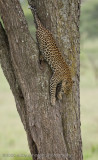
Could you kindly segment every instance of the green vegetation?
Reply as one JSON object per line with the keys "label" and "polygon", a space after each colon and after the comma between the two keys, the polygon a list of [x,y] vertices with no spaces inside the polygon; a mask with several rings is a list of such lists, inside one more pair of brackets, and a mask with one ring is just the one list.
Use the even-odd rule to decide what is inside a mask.
{"label": "green vegetation", "polygon": [[98,114],[97,116],[98,108],[97,96],[98,94],[98,37],[98,19],[97,21],[98,13],[98,1],[96,0],[85,0],[87,1],[82,3],[81,14],[80,32],[81,34],[81,56],[80,54],[81,62],[81,87],[81,115],[82,129],[83,149],[84,156],[84,160],[97,160],[98,158],[98,124],[97,126]]}
{"label": "green vegetation", "polygon": [[[83,147],[84,160],[97,160],[98,158],[98,104],[97,100],[98,94],[98,37],[97,39],[98,33],[98,20],[96,20],[98,16],[98,0],[86,0],[86,1],[82,3],[81,16],[81,24],[80,28],[81,34],[81,55],[80,53],[81,61],[81,84],[81,93],[80,91],[81,97],[81,121],[82,125],[81,127],[82,131]],[[29,151],[25,132],[16,109],[14,99],[11,92],[8,84],[4,76],[3,75],[1,68],[0,69],[0,119],[1,117],[0,126],[0,160],[28,160],[32,159],[29,156],[25,158],[25,155],[30,155]],[[33,37],[35,38],[35,33],[34,35],[35,29],[34,24],[32,20],[33,16],[32,18],[31,12],[23,1],[22,3],[25,14],[28,21],[29,28],[31,32]],[[4,157],[3,154],[11,154],[16,155],[18,156],[10,157]],[[19,155],[23,155],[23,157],[19,157]]]}
{"label": "green vegetation", "polygon": [[82,34],[83,37],[84,35],[84,38],[94,38],[96,37],[97,39],[98,35],[98,29],[97,31],[98,25],[98,0],[86,0],[82,2],[81,7],[81,23],[80,30]]}

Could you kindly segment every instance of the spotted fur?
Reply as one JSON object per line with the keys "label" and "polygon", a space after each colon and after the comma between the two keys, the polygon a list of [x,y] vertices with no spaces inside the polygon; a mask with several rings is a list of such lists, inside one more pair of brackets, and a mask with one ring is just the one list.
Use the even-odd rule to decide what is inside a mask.
{"label": "spotted fur", "polygon": [[53,72],[53,74],[50,80],[50,94],[51,104],[54,105],[55,105],[56,97],[56,89],[58,84],[61,83],[61,87],[59,92],[57,96],[60,100],[62,99],[62,95],[63,93],[68,94],[72,87],[72,83],[71,72],[69,67],[66,63],[61,53],[58,48],[54,39],[50,31],[45,28],[42,24],[38,18],[36,13],[33,8],[33,10],[35,22],[37,26],[37,30],[36,33],[37,39],[39,46],[39,47],[41,54],[41,60],[42,58],[42,57],[47,61],[51,68]]}

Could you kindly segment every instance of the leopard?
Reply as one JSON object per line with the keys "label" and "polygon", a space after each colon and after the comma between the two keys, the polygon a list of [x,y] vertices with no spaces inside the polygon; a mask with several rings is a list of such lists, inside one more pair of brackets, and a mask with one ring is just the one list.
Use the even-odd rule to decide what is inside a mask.
{"label": "leopard", "polygon": [[[51,78],[50,81],[50,101],[52,106],[54,106],[56,102],[56,95],[59,100],[62,100],[63,93],[64,94],[68,95],[72,89],[72,82],[71,71],[69,66],[66,62],[62,54],[57,46],[56,42],[51,31],[50,31],[44,27],[39,18],[35,8],[30,6],[31,11],[32,10],[34,18],[34,21],[36,25],[36,36],[40,52],[40,56],[39,56],[41,61],[44,60],[47,62],[51,69],[53,73]],[[58,94],[55,92],[57,92],[57,88],[58,84],[61,84],[60,87]]]}

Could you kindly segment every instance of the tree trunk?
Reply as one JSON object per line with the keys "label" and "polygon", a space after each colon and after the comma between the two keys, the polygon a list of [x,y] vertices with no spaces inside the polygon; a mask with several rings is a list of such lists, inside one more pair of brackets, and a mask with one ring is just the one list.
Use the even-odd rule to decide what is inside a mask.
{"label": "tree trunk", "polygon": [[[80,5],[80,0],[48,0],[28,0],[30,4],[36,7],[38,15],[41,21],[45,27],[51,31],[54,37],[59,48],[63,54],[65,58],[67,63],[70,63],[74,77],[74,83],[71,94],[68,96],[64,95],[62,100],[60,103],[57,99],[55,106],[51,106],[50,102],[49,91],[49,81],[52,73],[49,67],[45,62],[40,70],[40,67],[38,54],[39,52],[38,47],[32,38],[28,29],[27,23],[22,10],[20,4],[18,0],[0,0],[0,13],[4,24],[5,30],[3,28],[0,24],[0,60],[3,71],[9,83],[11,89],[15,98],[16,106],[25,130],[27,134],[28,142],[31,154],[34,159],[35,160],[39,159],[44,160],[82,160],[82,146],[81,142],[80,119],[80,109],[79,86],[79,64],[80,42],[79,27]],[[74,65],[71,65],[72,60],[74,61]]]}

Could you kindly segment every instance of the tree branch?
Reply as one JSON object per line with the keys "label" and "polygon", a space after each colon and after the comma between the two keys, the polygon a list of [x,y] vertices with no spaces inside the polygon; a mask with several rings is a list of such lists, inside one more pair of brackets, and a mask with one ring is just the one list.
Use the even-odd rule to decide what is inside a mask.
{"label": "tree branch", "polygon": [[[3,28],[1,22],[0,24],[0,60],[1,66],[3,70],[5,76],[9,84],[14,96],[16,103],[17,110],[20,116],[22,122],[27,133],[29,147],[32,155],[35,154],[37,154],[36,150],[36,146],[35,143],[34,143],[30,133],[29,128],[26,121],[26,116],[28,115],[26,115],[24,98],[22,94],[21,89],[18,82],[17,83],[17,78],[15,76],[14,69],[12,65],[10,52],[8,40],[5,30]],[[32,145],[31,143],[32,141]]]}

